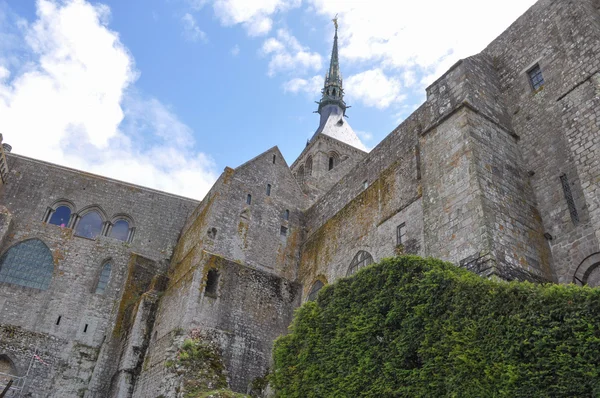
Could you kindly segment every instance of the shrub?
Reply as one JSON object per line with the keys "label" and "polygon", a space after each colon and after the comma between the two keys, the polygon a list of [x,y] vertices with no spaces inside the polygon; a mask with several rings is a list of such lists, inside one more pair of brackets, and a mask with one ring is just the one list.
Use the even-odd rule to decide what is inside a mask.
{"label": "shrub", "polygon": [[279,338],[275,344],[272,384],[280,397],[600,397],[600,289],[563,285],[491,281],[441,261],[402,255],[365,268],[352,277],[343,279],[322,289],[316,302],[308,302],[298,309],[288,335]]}

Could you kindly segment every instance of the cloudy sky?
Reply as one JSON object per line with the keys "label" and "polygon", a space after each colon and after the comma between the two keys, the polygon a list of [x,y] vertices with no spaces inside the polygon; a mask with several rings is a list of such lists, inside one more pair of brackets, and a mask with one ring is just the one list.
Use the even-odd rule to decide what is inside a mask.
{"label": "cloudy sky", "polygon": [[156,0],[0,0],[0,132],[17,153],[198,199],[204,195],[225,166],[234,167],[277,144],[290,165],[317,128],[316,104],[331,50],[333,31],[331,20],[338,13],[341,64],[351,124],[367,147],[373,147],[424,101],[425,87],[459,59],[479,52],[536,1],[532,0],[483,1],[479,0]]}

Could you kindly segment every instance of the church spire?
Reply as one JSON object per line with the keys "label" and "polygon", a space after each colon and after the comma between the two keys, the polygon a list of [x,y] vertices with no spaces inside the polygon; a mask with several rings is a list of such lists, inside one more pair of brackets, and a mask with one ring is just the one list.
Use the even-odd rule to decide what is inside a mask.
{"label": "church spire", "polygon": [[337,34],[338,28],[338,21],[337,16],[333,20],[335,28],[334,42],[333,45],[329,69],[325,77],[324,87],[322,90],[322,97],[319,102],[318,113],[322,114],[322,110],[328,105],[337,105],[341,110],[344,115],[347,107],[343,99],[343,91],[342,78],[339,67],[338,42],[338,38]]}

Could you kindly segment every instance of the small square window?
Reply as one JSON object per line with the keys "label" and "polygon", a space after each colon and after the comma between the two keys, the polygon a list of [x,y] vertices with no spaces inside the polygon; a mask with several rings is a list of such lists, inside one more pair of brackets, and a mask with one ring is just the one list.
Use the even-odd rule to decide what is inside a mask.
{"label": "small square window", "polygon": [[284,226],[281,226],[280,231],[280,235],[282,236],[286,236],[287,234],[288,228]]}
{"label": "small square window", "polygon": [[537,90],[543,86],[544,84],[544,80],[541,69],[539,65],[540,64],[537,64],[527,72],[529,77],[530,83],[533,89],[533,90]]}

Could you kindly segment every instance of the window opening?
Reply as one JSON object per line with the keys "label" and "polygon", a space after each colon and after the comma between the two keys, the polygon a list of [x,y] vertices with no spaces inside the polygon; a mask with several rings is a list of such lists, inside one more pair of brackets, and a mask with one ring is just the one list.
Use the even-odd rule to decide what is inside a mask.
{"label": "window opening", "polygon": [[281,226],[280,231],[280,235],[282,236],[286,236],[287,234],[288,228],[284,226]]}
{"label": "window opening", "polygon": [[305,173],[304,165],[303,165],[299,167],[297,174],[297,180],[300,185],[301,185],[304,183],[304,179]]}
{"label": "window opening", "polygon": [[368,180],[364,180],[363,183],[363,189],[367,189],[368,187]]}
{"label": "window opening", "polygon": [[328,170],[332,170],[334,167],[334,159],[333,157],[329,157],[329,163]]}
{"label": "window opening", "polygon": [[129,239],[130,228],[128,220],[121,219],[117,221],[112,227],[110,233],[110,237],[123,241],[127,242]]}
{"label": "window opening", "polygon": [[353,275],[355,273],[361,268],[373,263],[373,258],[368,252],[364,251],[359,251],[355,256],[352,261],[347,272],[347,276]]}
{"label": "window opening", "polygon": [[58,316],[56,323],[56,325],[59,325],[61,320],[61,316]]}
{"label": "window opening", "polygon": [[567,203],[569,211],[573,224],[577,225],[579,221],[578,212],[574,200],[569,182],[566,174],[562,174],[560,177],[561,182],[565,199]]}
{"label": "window opening", "polygon": [[305,166],[305,175],[307,176],[311,176],[312,174],[313,163],[313,159],[312,156],[309,156],[306,161]]}
{"label": "window opening", "polygon": [[13,246],[0,257],[0,282],[8,283],[42,290],[46,290],[49,288],[54,268],[54,260],[51,252],[45,244],[40,239],[30,239],[19,243]]}
{"label": "window opening", "polygon": [[405,223],[401,223],[401,224],[397,226],[396,232],[396,244],[399,245],[404,244],[405,240],[406,231],[406,227]]}
{"label": "window opening", "polygon": [[290,214],[289,210],[285,210],[284,218],[286,221],[289,220],[289,216]]}
{"label": "window opening", "polygon": [[421,164],[420,147],[421,146],[417,145],[415,147],[415,152],[416,172],[416,176],[417,180],[420,180],[421,178]]}
{"label": "window opening", "polygon": [[83,332],[86,333],[87,333],[88,325],[89,324],[85,324]]}
{"label": "window opening", "polygon": [[249,205],[251,205],[252,199],[251,194],[248,194],[247,196],[246,203]]}
{"label": "window opening", "polygon": [[103,266],[97,285],[95,292],[97,294],[104,294],[110,278],[111,268],[111,264],[110,262],[106,262]]}
{"label": "window opening", "polygon": [[94,239],[101,234],[103,227],[103,221],[101,215],[96,211],[91,211],[82,217],[77,224],[75,231],[75,235],[86,238]]}
{"label": "window opening", "polygon": [[59,206],[54,211],[50,217],[48,223],[50,224],[57,225],[63,227],[67,227],[70,219],[71,213],[71,209],[67,206]]}
{"label": "window opening", "polygon": [[217,292],[219,275],[218,271],[215,269],[210,269],[207,275],[207,280],[205,290],[205,295],[213,297],[217,297]]}
{"label": "window opening", "polygon": [[271,184],[267,184],[266,193],[267,196],[270,196],[271,194]]}
{"label": "window opening", "polygon": [[307,301],[315,301],[317,297],[318,293],[322,288],[325,285],[319,280],[317,280],[313,285],[308,295]]}
{"label": "window opening", "polygon": [[544,85],[544,81],[541,69],[539,65],[540,64],[537,64],[527,72],[529,77],[530,83],[533,89],[533,90],[537,90],[543,86]]}
{"label": "window opening", "polygon": [[272,158],[272,163],[275,164],[276,164],[276,155],[273,155]]}

